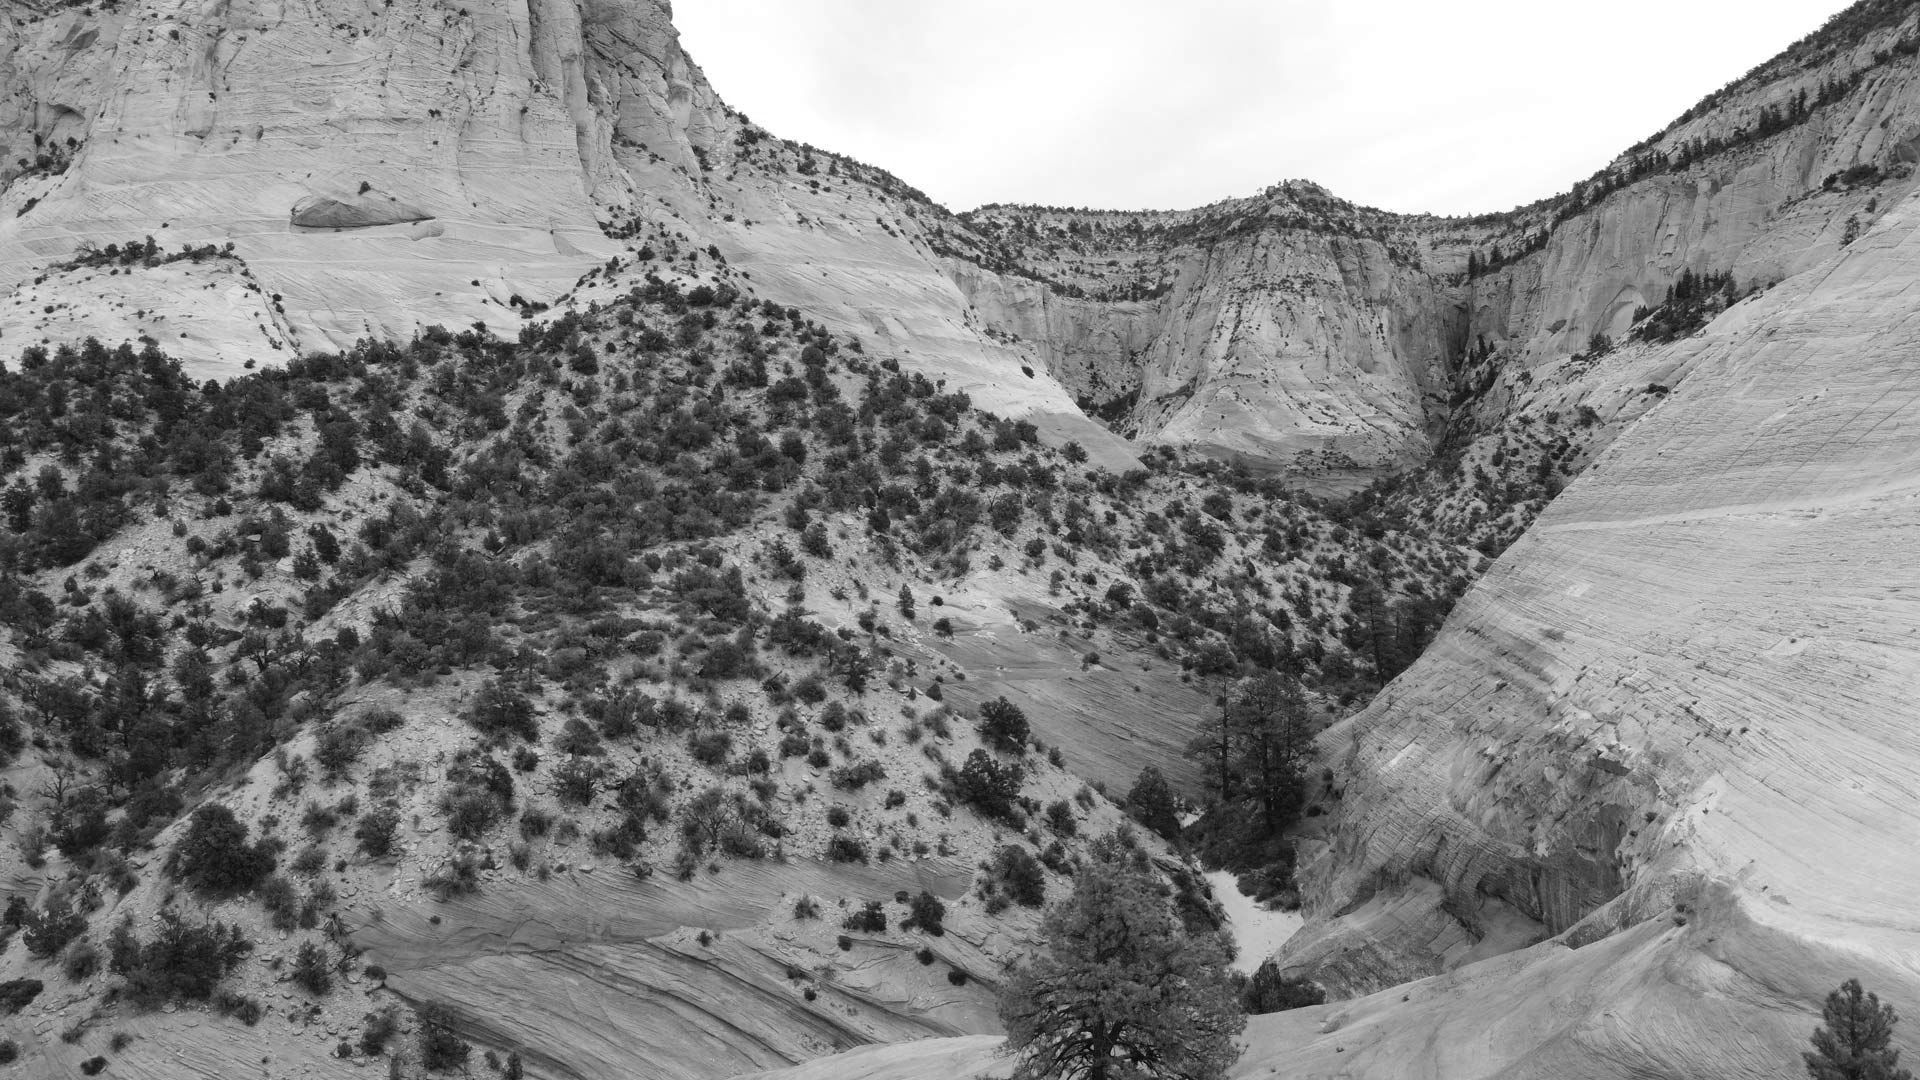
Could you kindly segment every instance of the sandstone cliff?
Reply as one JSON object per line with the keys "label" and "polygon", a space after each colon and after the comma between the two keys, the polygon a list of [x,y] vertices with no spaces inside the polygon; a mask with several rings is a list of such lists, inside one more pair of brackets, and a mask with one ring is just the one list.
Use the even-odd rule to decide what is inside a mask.
{"label": "sandstone cliff", "polygon": [[[1730,144],[1622,187],[1611,182],[1508,215],[1455,221],[1358,208],[1300,181],[1189,212],[1117,214],[998,207],[956,217],[882,171],[770,135],[727,108],[679,45],[664,2],[415,3],[377,8],[340,0],[298,10],[267,0],[212,5],[149,0],[104,9],[19,4],[0,26],[0,280],[21,293],[0,311],[0,341],[29,342],[49,334],[152,335],[214,372],[426,325],[483,322],[504,335],[544,309],[613,295],[647,272],[716,278],[823,315],[839,330],[879,338],[997,412],[1031,416],[1056,439],[1078,438],[1110,465],[1129,463],[1130,450],[1085,414],[1090,408],[1136,445],[1186,445],[1336,491],[1423,461],[1447,425],[1469,346],[1480,339],[1528,367],[1579,351],[1594,331],[1618,335],[1684,271],[1730,271],[1744,284],[1778,280],[1829,254],[1880,205],[1872,182],[1821,189],[1824,177],[1865,163],[1890,172],[1915,156],[1911,56],[1878,57],[1904,31],[1889,25],[1761,80],[1652,142],[1640,155],[1743,133],[1761,105],[1850,78],[1843,91],[1782,132]],[[37,299],[75,287],[63,264],[75,251],[153,235],[165,246],[231,242],[265,303],[208,310],[198,294],[165,287],[131,319],[96,321],[81,304],[56,321]],[[1527,254],[1467,279],[1466,259],[1500,245]]]}
{"label": "sandstone cliff", "polygon": [[[136,327],[220,371],[294,350],[340,348],[365,335],[410,335],[418,325],[484,323],[510,337],[524,316],[569,294],[585,274],[623,257],[626,271],[600,280],[616,293],[646,271],[731,277],[757,292],[825,314],[838,330],[908,342],[915,362],[1003,414],[1030,415],[1059,438],[1080,438],[1103,462],[1122,467],[1133,459],[1122,443],[1083,418],[1049,376],[1021,377],[1024,356],[971,327],[961,297],[907,217],[923,204],[889,176],[847,163],[847,177],[805,184],[813,152],[769,138],[724,107],[678,44],[665,3],[473,0],[376,6],[345,0],[295,7],[271,0],[211,4],[150,0],[109,9],[12,7],[0,25],[0,149],[0,281],[10,293],[40,277],[64,287],[62,264],[77,249],[155,236],[164,246],[229,242],[288,324],[285,340],[265,343],[248,320],[215,320],[181,333],[201,302],[192,292],[146,309]],[[0,317],[0,340],[24,346],[45,332],[44,310],[14,303]],[[123,338],[129,326],[79,317],[60,331]],[[652,260],[670,238],[687,261]]]}
{"label": "sandstone cliff", "polygon": [[[1460,606],[1434,648],[1361,715],[1326,735],[1326,750],[1356,778],[1341,794],[1338,820],[1308,871],[1314,920],[1282,955],[1345,993],[1364,993],[1425,975],[1423,983],[1359,1000],[1306,1047],[1271,1043],[1279,1059],[1300,1068],[1338,1064],[1358,1075],[1403,1076],[1426,1042],[1469,1027],[1490,1033],[1430,1067],[1447,1076],[1778,1076],[1811,1026],[1807,1009],[1842,978],[1857,974],[1897,1000],[1913,1000],[1920,933],[1908,903],[1920,865],[1913,857],[1914,622],[1901,597],[1915,585],[1899,536],[1912,525],[1916,407],[1906,363],[1917,327],[1901,299],[1920,254],[1920,207],[1908,196],[1844,253],[1733,309],[1673,356],[1691,372],[1565,493]],[[1489,968],[1465,962],[1550,938]]]}

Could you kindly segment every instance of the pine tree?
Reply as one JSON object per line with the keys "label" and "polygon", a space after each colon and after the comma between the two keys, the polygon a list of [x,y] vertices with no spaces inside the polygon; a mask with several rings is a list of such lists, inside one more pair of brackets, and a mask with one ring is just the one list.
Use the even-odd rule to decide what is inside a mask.
{"label": "pine tree", "polygon": [[1306,697],[1296,680],[1278,673],[1268,673],[1257,678],[1245,679],[1236,687],[1226,707],[1227,723],[1239,733],[1243,773],[1255,786],[1251,794],[1260,801],[1268,829],[1279,829],[1296,812],[1303,786],[1302,767],[1310,735]]}
{"label": "pine tree", "polygon": [[1143,825],[1169,841],[1178,835],[1180,828],[1173,792],[1161,771],[1153,765],[1147,765],[1141,772],[1127,796],[1126,806],[1130,814]]}
{"label": "pine tree", "polygon": [[1881,1006],[1877,995],[1865,992],[1857,979],[1851,979],[1828,996],[1823,1012],[1824,1025],[1816,1029],[1810,1040],[1815,1050],[1802,1053],[1811,1080],[1914,1080],[1911,1071],[1897,1067],[1900,1051],[1889,1046],[1892,1030],[1899,1018],[1891,1006]]}
{"label": "pine tree", "polygon": [[1126,864],[1124,851],[1111,861],[1092,861],[1078,871],[1072,896],[1050,911],[1042,923],[1043,952],[1007,982],[998,1007],[1008,1033],[1008,1049],[1019,1056],[1013,1080],[1052,1078],[1079,1080],[1218,1080],[1240,1053],[1234,1042],[1246,1021],[1226,972],[1228,954],[1217,935],[1184,933],[1145,869]]}

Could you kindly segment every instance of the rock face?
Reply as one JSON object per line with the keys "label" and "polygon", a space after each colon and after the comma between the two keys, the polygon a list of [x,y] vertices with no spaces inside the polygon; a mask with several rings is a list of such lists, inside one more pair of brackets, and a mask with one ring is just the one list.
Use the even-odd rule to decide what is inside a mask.
{"label": "rock face", "polygon": [[297,229],[358,229],[431,220],[432,215],[387,196],[368,197],[364,191],[351,198],[312,197],[296,203],[290,215],[290,223]]}
{"label": "rock face", "polygon": [[[1003,414],[1030,416],[1058,438],[1079,438],[1104,462],[1122,468],[1134,459],[1122,442],[1084,418],[1053,379],[1020,377],[1023,355],[970,325],[960,292],[902,215],[913,200],[847,177],[825,192],[787,175],[801,155],[780,145],[749,161],[745,119],[728,112],[678,45],[665,2],[424,0],[373,8],[354,0],[299,5],[249,0],[207,6],[182,0],[142,0],[99,14],[59,5],[10,7],[0,28],[0,150],[0,283],[10,291],[76,251],[153,234],[163,245],[227,243],[284,310],[296,350],[339,348],[367,334],[409,336],[418,325],[487,323],[510,337],[527,305],[557,302],[588,272],[624,256],[629,272],[601,286],[619,292],[648,269],[693,274],[737,266],[748,289],[828,315],[837,330],[912,341],[911,359]],[[612,221],[652,236],[690,236],[688,265],[645,264]],[[0,343],[37,341],[23,310],[0,316]],[[216,369],[260,356],[258,336],[236,333]]]}
{"label": "rock face", "polygon": [[[418,325],[484,323],[505,335],[537,311],[619,293],[648,271],[714,278],[824,315],[833,330],[876,337],[994,411],[1031,418],[1055,439],[1080,439],[1102,463],[1125,468],[1142,445],[1183,445],[1336,492],[1424,460],[1448,421],[1469,347],[1486,342],[1508,363],[1537,364],[1581,349],[1593,332],[1618,333],[1686,269],[1776,281],[1836,251],[1850,217],[1872,219],[1870,184],[1820,189],[1828,173],[1912,160],[1919,127],[1907,56],[1875,60],[1899,31],[1886,26],[1765,80],[1662,135],[1647,153],[1740,134],[1759,104],[1863,70],[1865,75],[1783,132],[1716,151],[1576,206],[1565,200],[1467,222],[1395,215],[1350,205],[1302,181],[1188,212],[1092,214],[1001,206],[955,217],[882,171],[768,135],[726,107],[679,45],[663,0],[415,1],[372,9],[354,0],[291,7],[276,0],[142,0],[105,11],[42,3],[12,5],[0,33],[0,280],[8,289],[41,276],[77,249],[154,235],[163,245],[229,243],[282,317],[285,351],[339,348],[366,334],[409,335]],[[229,336],[197,342],[210,373],[273,360],[252,328],[235,323]],[[35,311],[0,306],[0,351],[37,340]],[[151,335],[195,317],[190,296],[142,310]],[[1531,253],[1468,279],[1467,259],[1502,245]],[[71,329],[125,338],[126,320],[88,325]]]}
{"label": "rock face", "polygon": [[539,1075],[580,1078],[625,1075],[694,1080],[802,1061],[856,1046],[994,1029],[992,986],[978,982],[955,988],[944,976],[951,963],[991,974],[999,960],[982,946],[997,935],[984,919],[964,919],[936,942],[940,965],[922,965],[907,946],[861,937],[852,954],[836,948],[837,921],[793,919],[793,900],[801,895],[889,894],[897,888],[928,889],[952,901],[967,890],[971,869],[951,863],[900,864],[871,871],[801,860],[777,866],[729,866],[721,877],[690,883],[635,881],[616,866],[556,877],[552,882],[499,882],[475,897],[436,910],[438,924],[416,909],[385,913],[380,922],[355,925],[355,941],[388,970],[386,986],[409,1001],[453,1002],[466,1029],[491,1044],[515,1046]]}
{"label": "rock face", "polygon": [[[1147,258],[1166,291],[1153,300],[1095,300],[1057,294],[1057,288],[1012,276],[964,270],[955,276],[984,321],[1019,340],[1034,342],[1048,370],[1093,406],[1123,402],[1112,418],[1143,438],[1287,473],[1310,485],[1343,488],[1423,459],[1447,412],[1450,365],[1466,341],[1467,321],[1456,291],[1416,264],[1405,236],[1381,240],[1359,212],[1310,185],[1293,183],[1257,198],[1149,221]],[[1099,267],[1112,248],[1096,241],[1083,253],[1028,244],[1021,255],[1071,280]],[[1145,216],[1103,214],[1102,232],[1126,230]],[[1041,214],[1043,230],[1061,224]],[[1083,222],[1067,217],[1066,235]]]}
{"label": "rock face", "polygon": [[[1880,223],[1840,255],[1737,307],[1675,350],[1685,380],[1562,496],[1463,602],[1432,650],[1364,713],[1326,735],[1327,749],[1353,773],[1336,827],[1308,871],[1313,921],[1282,957],[1350,995],[1424,976],[1418,1009],[1395,1008],[1401,990],[1353,1003],[1351,1015],[1375,1020],[1336,1060],[1326,1038],[1277,1054],[1299,1069],[1337,1062],[1357,1076],[1402,1075],[1424,1040],[1470,1029],[1499,1055],[1457,1052],[1436,1076],[1774,1076],[1791,1067],[1825,991],[1856,975],[1893,1001],[1914,1001],[1920,926],[1909,901],[1920,880],[1914,850],[1920,614],[1904,597],[1920,586],[1901,538],[1916,525],[1920,406],[1908,369],[1920,326],[1904,296],[1920,268],[1920,203],[1905,195]],[[1501,976],[1459,969],[1477,941],[1515,932],[1548,942],[1501,960]],[[1541,995],[1511,994],[1505,985],[1534,985]]]}

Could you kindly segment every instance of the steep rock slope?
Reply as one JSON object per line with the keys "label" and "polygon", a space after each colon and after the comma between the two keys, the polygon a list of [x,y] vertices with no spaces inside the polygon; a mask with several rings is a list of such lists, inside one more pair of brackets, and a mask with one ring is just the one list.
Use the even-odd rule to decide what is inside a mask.
{"label": "steep rock slope", "polygon": [[[1449,289],[1437,286],[1393,216],[1351,207],[1311,184],[1274,188],[1266,196],[1170,215],[1038,214],[1041,236],[1064,229],[1062,245],[1022,237],[1018,257],[1060,277],[1043,284],[1012,275],[961,272],[956,276],[987,323],[1039,348],[1050,369],[1096,411],[1107,411],[1129,433],[1286,473],[1314,486],[1340,488],[1423,460],[1447,406],[1449,361],[1465,342],[1466,318]],[[1127,300],[1088,299],[1081,279],[1096,284],[1111,253],[1131,247],[1130,280],[1107,284],[1102,293]],[[1034,223],[1015,211],[987,211],[969,218],[984,234],[1018,237]]]}
{"label": "steep rock slope", "polygon": [[1920,140],[1920,76],[1907,49],[1916,23],[1901,4],[1861,5],[1879,23],[1863,30],[1839,26],[1809,39],[1710,99],[1711,107],[1682,119],[1630,151],[1566,197],[1509,215],[1500,232],[1509,252],[1541,244],[1539,251],[1474,281],[1473,333],[1512,343],[1529,362],[1580,351],[1595,332],[1622,339],[1634,325],[1636,308],[1657,306],[1684,270],[1731,273],[1741,285],[1775,283],[1827,258],[1891,201],[1879,185],[1910,172]]}
{"label": "steep rock slope", "polygon": [[[1730,312],[1685,346],[1686,382],[1619,439],[1464,600],[1434,647],[1367,711],[1325,735],[1326,750],[1352,773],[1337,824],[1307,872],[1314,920],[1282,957],[1352,994],[1455,968],[1492,936],[1554,940],[1502,961],[1507,978],[1595,988],[1577,1002],[1515,1000],[1515,1026],[1490,1042],[1504,1057],[1460,1052],[1432,1069],[1440,1076],[1649,1076],[1775,1076],[1809,1026],[1809,1008],[1846,974],[1861,974],[1897,1000],[1912,1000],[1920,931],[1908,902],[1920,875],[1913,853],[1917,618],[1904,537],[1915,525],[1920,394],[1907,361],[1920,326],[1903,300],[1920,262],[1920,207],[1909,197],[1843,255]],[[1487,979],[1476,968],[1455,993],[1444,977],[1415,1024],[1371,998],[1354,1015],[1394,1015],[1338,1059],[1358,1075],[1400,1075],[1424,1038],[1465,1038]]]}
{"label": "steep rock slope", "polygon": [[[884,172],[769,135],[726,107],[679,45],[665,4],[567,1],[369,4],[334,0],[295,9],[271,0],[217,4],[149,0],[108,10],[17,4],[0,25],[0,280],[12,286],[54,273],[79,244],[103,246],[154,234],[171,243],[230,243],[287,324],[262,338],[256,320],[203,317],[191,296],[74,332],[150,333],[215,371],[428,324],[485,322],[501,334],[546,306],[605,299],[648,271],[716,276],[822,316],[831,330],[873,336],[996,412],[1031,417],[1056,440],[1079,439],[1103,464],[1126,466],[1129,450],[1085,415],[1092,408],[1135,442],[1181,445],[1273,470],[1321,490],[1344,490],[1423,461],[1442,432],[1470,344],[1484,340],[1532,365],[1579,350],[1594,331],[1618,334],[1688,268],[1769,283],[1825,257],[1879,205],[1865,178],[1823,191],[1823,178],[1864,164],[1890,170],[1915,157],[1911,53],[1886,54],[1911,27],[1887,17],[1831,47],[1781,63],[1624,157],[1584,189],[1510,214],[1454,221],[1354,207],[1302,181],[1183,213],[1110,214],[998,207],[956,217]],[[26,342],[48,336],[40,306],[0,304],[0,338]],[[1813,90],[1811,114],[1758,139],[1755,115]],[[1495,272],[1466,276],[1471,254]]]}
{"label": "steep rock slope", "polygon": [[[664,2],[420,2],[380,7],[340,0],[293,8],[273,0],[204,5],[176,0],[149,0],[111,12],[22,6],[0,23],[0,81],[11,99],[0,124],[7,164],[0,172],[0,280],[12,287],[55,268],[82,243],[99,247],[153,234],[170,243],[229,243],[287,314],[293,351],[344,347],[364,335],[407,336],[419,325],[485,322],[509,336],[528,306],[553,303],[588,272],[642,245],[619,242],[641,225],[677,233],[709,273],[734,258],[762,292],[821,313],[834,329],[900,340],[913,363],[1005,414],[1031,416],[1060,438],[1078,438],[1104,463],[1129,464],[1125,446],[1083,418],[1051,378],[1019,378],[1020,356],[967,326],[961,296],[925,245],[879,220],[911,201],[861,181],[830,191],[786,177],[799,155],[780,151],[740,166],[758,137],[720,102],[679,46]],[[214,366],[278,358],[242,324],[210,344]],[[16,343],[41,339],[35,310],[11,304],[0,333]],[[161,309],[139,329],[160,339],[186,312]],[[73,333],[123,330],[109,322]]]}
{"label": "steep rock slope", "polygon": [[[1903,540],[1920,519],[1920,392],[1907,362],[1920,324],[1902,298],[1920,264],[1920,205],[1910,197],[1843,254],[1737,307],[1678,350],[1679,387],[1620,437],[1468,595],[1433,648],[1369,709],[1322,736],[1325,752],[1347,776],[1331,825],[1303,859],[1311,921],[1280,956],[1348,1000],[1252,1020],[1236,1075],[1475,1078],[1777,1077],[1795,1068],[1825,992],[1856,976],[1896,1003],[1919,996],[1920,922],[1913,917],[1916,727],[1917,582]],[[1003,1076],[1008,1066],[984,1038],[874,1048],[771,1076]]]}

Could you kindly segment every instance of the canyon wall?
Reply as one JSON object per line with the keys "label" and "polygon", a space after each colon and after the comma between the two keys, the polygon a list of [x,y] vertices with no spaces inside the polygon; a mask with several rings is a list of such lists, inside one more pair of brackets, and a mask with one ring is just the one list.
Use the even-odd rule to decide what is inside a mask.
{"label": "canyon wall", "polygon": [[[1517,1002],[1501,1059],[1444,1071],[1445,1076],[1770,1076],[1789,1066],[1810,1025],[1806,1010],[1844,977],[1861,975],[1895,1001],[1920,995],[1920,925],[1908,901],[1920,878],[1912,853],[1920,732],[1920,613],[1904,538],[1920,519],[1920,394],[1909,364],[1920,326],[1904,296],[1920,270],[1920,204],[1908,196],[1843,253],[1726,313],[1704,334],[1677,347],[1686,377],[1576,481],[1463,601],[1433,648],[1363,713],[1325,735],[1325,748],[1349,776],[1335,824],[1304,869],[1313,919],[1282,957],[1349,995],[1458,970],[1489,939],[1502,951],[1543,941],[1507,962],[1507,979],[1533,980],[1539,964],[1603,987],[1628,967],[1647,977],[1616,998],[1597,992],[1579,1006],[1579,1068],[1543,1013],[1566,1005]],[[1421,1032],[1462,1032],[1483,1008],[1464,989],[1424,1006],[1428,1019],[1399,1032],[1346,1037],[1352,1075],[1398,1075]],[[1355,1005],[1374,1016],[1405,988]],[[1324,1038],[1303,1053],[1331,1062]]]}
{"label": "canyon wall", "polygon": [[[1759,107],[1858,69],[1870,70],[1849,92],[1786,131],[1639,181],[1558,223],[1541,250],[1466,281],[1466,255],[1546,228],[1553,207],[1467,221],[1397,215],[1350,205],[1303,181],[1191,211],[1104,216],[1144,227],[1120,253],[1045,232],[1068,215],[1017,206],[956,217],[880,171],[768,135],[726,106],[680,46],[665,2],[449,0],[383,6],[328,0],[296,8],[277,0],[144,0],[105,10],[21,4],[0,21],[0,282],[20,302],[0,305],[0,351],[51,336],[151,334],[213,374],[426,325],[483,323],[509,337],[524,319],[622,291],[647,272],[728,280],[759,295],[821,313],[834,330],[885,339],[912,365],[1121,468],[1145,445],[1185,446],[1335,492],[1422,462],[1447,422],[1462,352],[1482,339],[1530,367],[1581,350],[1595,331],[1621,336],[1639,306],[1656,304],[1683,269],[1731,271],[1742,284],[1781,280],[1837,250],[1847,230],[1883,209],[1871,184],[1822,191],[1822,178],[1862,162],[1905,169],[1920,131],[1910,57],[1873,61],[1904,29],[1883,28],[1820,60],[1763,80],[1662,136],[1655,148],[1729,135]],[[165,247],[232,243],[257,300],[227,289],[214,312],[191,290],[138,307],[139,318],[94,319],[91,304],[49,309],[72,285],[60,267],[75,251],[152,236]],[[1110,254],[1156,287],[1145,296],[1093,299],[1059,287],[1103,270]],[[991,228],[1019,216],[1044,227],[1009,250]],[[671,236],[685,261],[641,259]],[[1133,447],[1083,413],[1094,402]]]}

